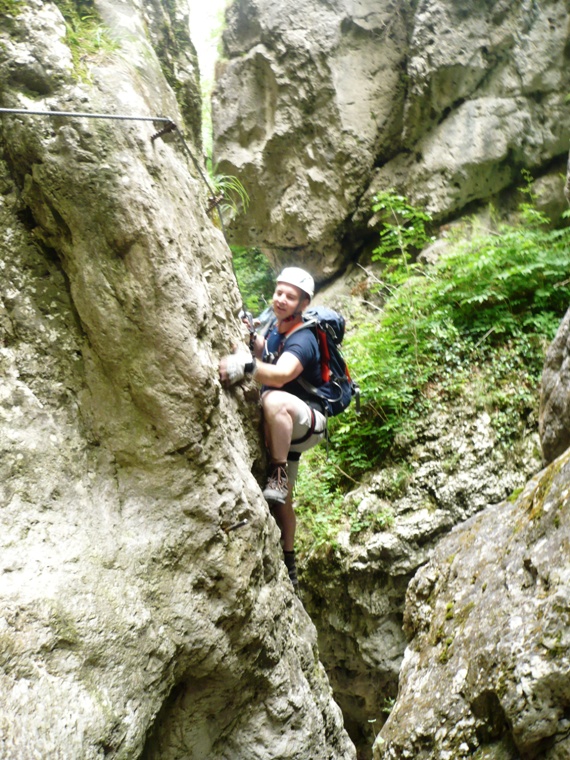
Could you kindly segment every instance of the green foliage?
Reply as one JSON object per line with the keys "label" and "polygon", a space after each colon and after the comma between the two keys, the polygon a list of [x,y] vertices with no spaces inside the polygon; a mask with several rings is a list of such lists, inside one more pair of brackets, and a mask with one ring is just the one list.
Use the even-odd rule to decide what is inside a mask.
{"label": "green foliage", "polygon": [[373,512],[368,512],[361,514],[357,514],[353,510],[348,512],[350,519],[350,531],[353,535],[368,531],[377,532],[388,529],[393,524],[394,518],[394,514],[391,508],[386,508]]}
{"label": "green foliage", "polygon": [[[552,338],[570,300],[570,229],[550,230],[543,228],[544,218],[522,208],[522,226],[503,225],[496,234],[479,234],[459,243],[435,265],[423,268],[416,264],[411,269],[404,256],[399,264],[393,263],[389,275],[391,288],[379,318],[362,321],[357,332],[347,337],[346,353],[361,385],[365,409],[362,424],[352,415],[340,421],[335,436],[342,447],[353,449],[344,462],[350,474],[365,470],[365,462],[374,463],[386,451],[395,434],[410,426],[430,402],[425,395],[426,383],[437,382],[441,392],[452,392],[473,376],[473,367],[483,367],[491,400],[508,416],[532,403],[534,387],[540,377],[545,343]],[[521,376],[526,376],[528,385],[520,382]]]}
{"label": "green foliage", "polygon": [[92,0],[79,0],[75,2],[71,0],[55,0],[63,16],[66,24],[66,42],[71,52],[75,72],[78,78],[83,81],[89,81],[90,77],[85,59],[114,51],[119,47],[118,42],[112,38],[110,31],[101,21],[96,11]]}
{"label": "green foliage", "polygon": [[23,5],[22,0],[0,0],[0,16],[12,16],[14,17],[18,15]]}
{"label": "green foliage", "polygon": [[238,282],[239,288],[247,310],[256,315],[260,314],[271,299],[275,283],[275,276],[266,258],[259,249],[235,246],[231,246],[234,268]]}
{"label": "green foliage", "polygon": [[318,447],[306,453],[297,479],[295,509],[303,528],[299,532],[298,550],[306,552],[334,544],[333,540],[347,520],[343,506],[343,494],[336,481],[334,470],[327,461],[326,452],[323,448]]}
{"label": "green foliage", "polygon": [[211,175],[212,184],[217,198],[221,196],[222,200],[220,206],[221,212],[230,211],[235,214],[246,213],[249,205],[249,196],[245,188],[239,179],[235,176],[222,174],[216,174],[214,171]]}
{"label": "green foliage", "polygon": [[390,713],[394,707],[396,701],[395,697],[385,697],[383,703],[381,710],[387,717]]}
{"label": "green foliage", "polygon": [[[412,442],[417,424],[435,404],[445,403],[468,391],[477,406],[489,412],[499,443],[507,445],[520,434],[530,412],[535,410],[545,350],[570,302],[570,228],[551,230],[544,216],[535,210],[531,202],[521,204],[519,223],[499,226],[495,233],[476,231],[467,239],[456,240],[435,265],[423,266],[411,260],[411,251],[430,238],[425,230],[430,217],[413,209],[400,195],[391,200],[385,194],[375,202],[375,210],[390,211],[375,258],[386,265],[377,283],[376,310],[355,309],[351,322],[358,328],[348,332],[343,347],[351,372],[361,387],[362,415],[356,417],[354,407],[329,423],[333,445],[328,462],[315,472],[312,460],[310,480],[300,482],[299,500],[305,513],[326,509],[329,497],[335,504],[329,518],[320,515],[321,522],[338,523],[339,496],[387,457],[395,442]],[[396,241],[400,247],[395,256],[392,247]]]}
{"label": "green foliage", "polygon": [[323,546],[334,546],[336,536],[343,527],[353,536],[368,531],[375,532],[389,528],[394,518],[392,510],[388,507],[375,510],[359,511],[357,502],[345,499],[341,481],[346,481],[348,475],[337,468],[335,452],[328,452],[322,447],[315,447],[304,454],[296,486],[295,510],[300,522],[300,529],[298,535],[298,548],[301,553],[307,553],[319,550]]}
{"label": "green foliage", "polygon": [[[397,284],[408,277],[410,273],[408,266],[411,256],[411,250],[421,249],[433,239],[428,233],[427,228],[431,221],[431,217],[427,212],[414,208],[405,197],[390,191],[382,191],[375,196],[372,209],[378,219],[382,221],[382,228],[379,234],[379,242],[372,255],[373,261],[383,261],[386,265],[386,276],[391,276]],[[390,254],[398,253],[400,257],[400,265],[390,269],[391,261]]]}

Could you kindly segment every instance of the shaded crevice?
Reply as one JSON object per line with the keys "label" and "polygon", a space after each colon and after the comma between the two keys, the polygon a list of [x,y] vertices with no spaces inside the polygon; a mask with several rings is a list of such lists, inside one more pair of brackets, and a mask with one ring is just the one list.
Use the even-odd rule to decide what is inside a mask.
{"label": "shaded crevice", "polygon": [[501,739],[507,734],[511,734],[511,728],[503,708],[497,695],[494,691],[484,691],[477,697],[473,701],[470,706],[473,714],[477,719],[476,735],[478,740],[481,745],[486,745]]}

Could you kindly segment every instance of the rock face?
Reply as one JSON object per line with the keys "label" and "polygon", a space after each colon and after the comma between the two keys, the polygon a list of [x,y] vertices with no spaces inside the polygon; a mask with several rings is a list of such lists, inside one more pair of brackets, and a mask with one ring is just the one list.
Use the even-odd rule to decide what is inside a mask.
{"label": "rock face", "polygon": [[[209,758],[353,758],[355,754],[317,654],[315,629],[293,593],[280,556],[278,533],[250,471],[257,452],[255,415],[247,414],[242,391],[224,392],[217,381],[217,359],[239,335],[236,315],[239,301],[225,241],[206,215],[207,194],[177,135],[150,140],[159,123],[1,115],[0,208],[0,544],[0,756],[7,758]],[[64,20],[55,5],[35,0],[29,5],[3,6],[0,39],[0,107],[7,108],[168,116],[183,124],[178,105],[144,29],[147,23],[135,5],[103,1],[96,9],[120,41],[97,53],[84,53],[79,72],[66,42]],[[161,19],[159,5],[146,10]]]}
{"label": "rock face", "polygon": [[540,430],[543,453],[546,462],[551,462],[570,446],[570,311],[568,311],[560,326],[556,336],[549,348],[546,358],[542,381],[542,389],[540,415]]}
{"label": "rock face", "polygon": [[285,0],[277,5],[269,0],[237,0],[229,7],[224,42],[226,61],[219,66],[213,105],[215,152],[220,171],[238,176],[252,198],[248,213],[235,218],[230,232],[237,243],[260,246],[273,260],[304,262],[324,280],[359,253],[370,238],[370,205],[374,192],[394,188],[408,196],[415,205],[426,207],[437,219],[452,218],[472,202],[485,201],[518,184],[523,167],[538,175],[550,172],[539,193],[553,214],[552,197],[558,195],[557,213],[561,213],[562,172],[570,138],[565,99],[570,87],[567,3],[563,0],[484,3],[426,0],[417,3],[386,0],[337,0],[329,4],[311,0]]}
{"label": "rock face", "polygon": [[416,758],[439,760],[469,757],[506,760],[522,758],[553,760],[569,756],[568,706],[570,699],[570,575],[568,556],[570,533],[570,455],[568,451],[528,483],[520,497],[491,507],[460,526],[439,544],[431,561],[415,577],[409,587],[404,624],[411,640],[402,665],[398,700],[374,748],[375,759]]}
{"label": "rock face", "polygon": [[505,448],[499,445],[488,414],[477,410],[463,400],[463,405],[435,408],[418,431],[417,443],[396,464],[373,475],[369,483],[346,498],[358,506],[358,523],[371,526],[358,533],[342,532],[336,537],[335,546],[324,558],[320,553],[308,558],[302,567],[303,601],[319,631],[319,649],[337,700],[343,711],[347,727],[363,758],[369,757],[375,735],[382,726],[398,691],[398,679],[407,641],[402,625],[407,586],[419,568],[426,564],[441,540],[454,526],[521,489],[541,466],[536,422],[517,444]]}

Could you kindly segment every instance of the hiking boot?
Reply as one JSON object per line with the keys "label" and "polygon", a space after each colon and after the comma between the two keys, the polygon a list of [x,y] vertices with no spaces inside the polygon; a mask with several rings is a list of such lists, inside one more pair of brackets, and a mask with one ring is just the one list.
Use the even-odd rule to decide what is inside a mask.
{"label": "hiking boot", "polygon": [[279,504],[285,504],[288,494],[288,480],[286,464],[276,464],[273,468],[263,492],[264,498],[269,502]]}
{"label": "hiking boot", "polygon": [[288,571],[289,577],[294,588],[297,592],[299,585],[297,574],[295,555],[295,551],[284,551],[284,561]]}

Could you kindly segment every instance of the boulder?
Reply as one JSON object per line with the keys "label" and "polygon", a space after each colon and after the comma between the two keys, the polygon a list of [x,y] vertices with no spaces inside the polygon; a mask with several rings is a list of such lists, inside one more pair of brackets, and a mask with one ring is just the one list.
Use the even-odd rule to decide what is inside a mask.
{"label": "boulder", "polygon": [[565,316],[554,339],[549,348],[546,357],[541,386],[541,398],[539,420],[541,441],[544,458],[547,463],[551,462],[570,446],[570,310]]}
{"label": "boulder", "polygon": [[402,664],[398,699],[374,747],[374,760],[405,758],[444,760],[472,757],[494,760],[517,760],[522,757],[558,760],[570,752],[567,708],[570,697],[570,578],[568,556],[570,521],[568,486],[570,479],[570,455],[568,451],[530,481],[519,496],[486,509],[459,526],[440,542],[430,562],[416,574],[408,589],[404,626],[410,641]]}

